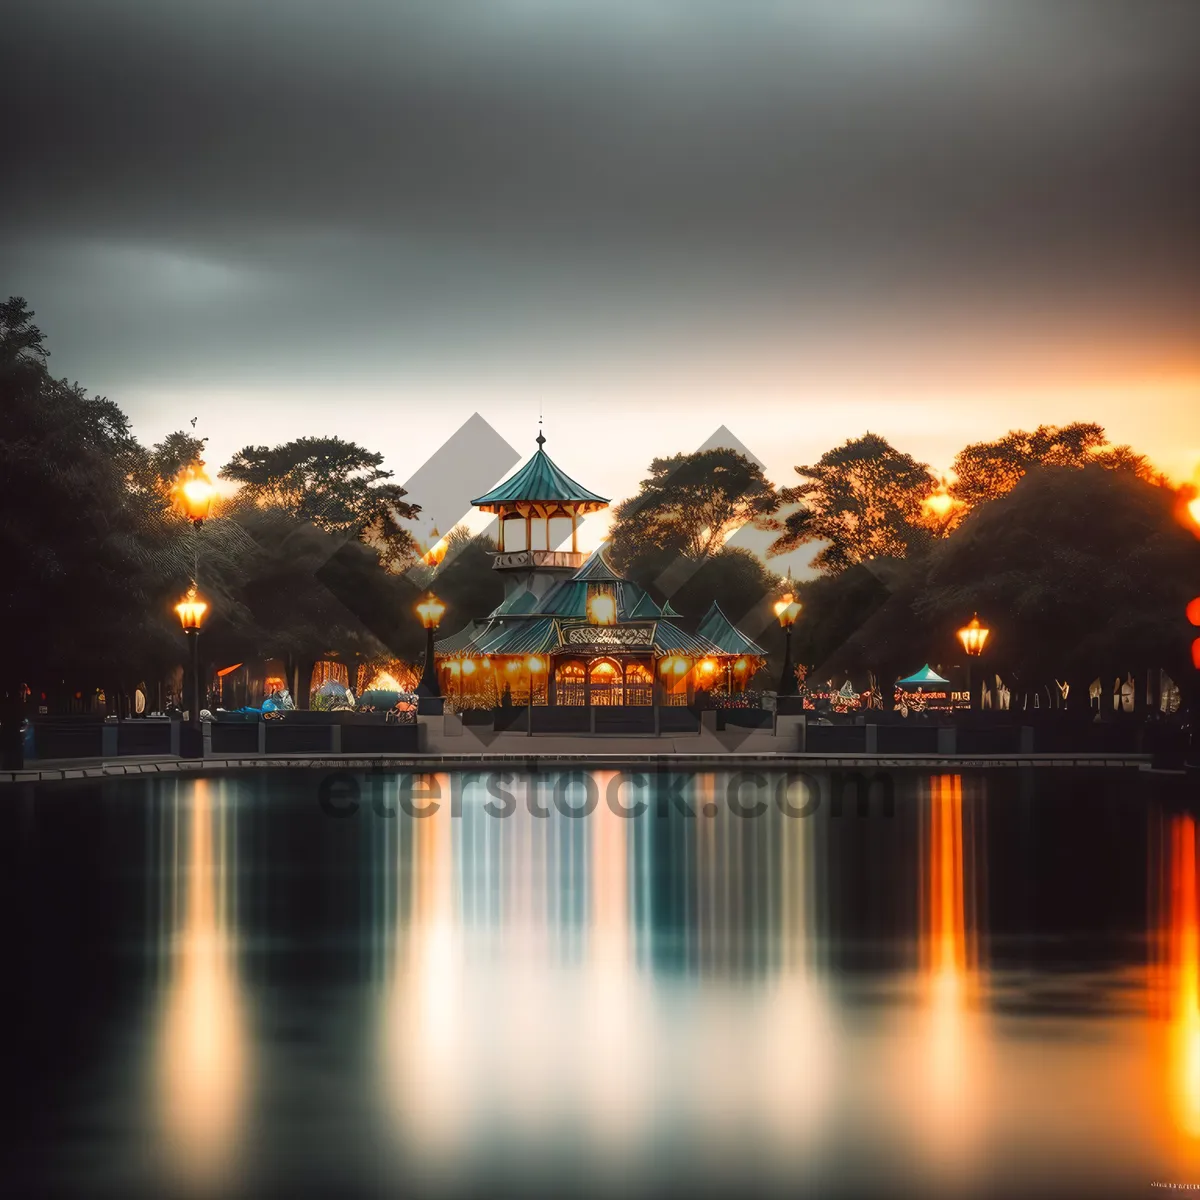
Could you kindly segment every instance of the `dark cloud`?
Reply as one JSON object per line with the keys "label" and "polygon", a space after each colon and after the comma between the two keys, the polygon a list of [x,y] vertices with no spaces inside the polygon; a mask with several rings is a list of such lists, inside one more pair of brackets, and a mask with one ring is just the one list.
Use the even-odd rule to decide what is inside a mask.
{"label": "dark cloud", "polygon": [[876,5],[643,0],[455,2],[130,3],[45,0],[6,14],[0,64],[11,97],[0,246],[23,290],[100,361],[160,360],[180,371],[218,345],[243,364],[316,353],[313,328],[381,364],[398,344],[435,360],[456,348],[585,343],[604,352],[626,336],[683,338],[699,324],[750,327],[761,310],[851,327],[865,307],[896,313],[920,298],[1046,318],[1095,306],[1176,330],[1194,317],[1200,250],[1196,227],[1200,6],[1172,2],[887,0]]}

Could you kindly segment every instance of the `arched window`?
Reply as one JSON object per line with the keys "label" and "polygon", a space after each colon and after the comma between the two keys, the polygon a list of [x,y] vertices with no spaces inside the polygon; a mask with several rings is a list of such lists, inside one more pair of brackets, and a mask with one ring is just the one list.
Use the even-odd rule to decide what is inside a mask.
{"label": "arched window", "polygon": [[605,658],[594,660],[589,666],[588,673],[591,703],[595,705],[620,705],[624,703],[623,692],[623,677],[620,664],[611,659]]}
{"label": "arched window", "polygon": [[586,704],[586,673],[583,663],[576,661],[560,662],[555,671],[556,694],[557,705],[570,705],[581,706]]}
{"label": "arched window", "polygon": [[641,662],[633,661],[626,664],[624,677],[625,689],[624,703],[631,705],[653,705],[653,674],[649,666]]}

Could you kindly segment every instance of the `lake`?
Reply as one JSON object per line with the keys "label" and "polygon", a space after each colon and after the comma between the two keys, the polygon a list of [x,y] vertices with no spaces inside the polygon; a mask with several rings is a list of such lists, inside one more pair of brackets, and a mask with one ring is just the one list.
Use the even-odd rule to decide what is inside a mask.
{"label": "lake", "polygon": [[73,1195],[340,1195],[723,1192],[733,1188],[792,1195],[1137,1195],[1200,1180],[1200,907],[1196,821],[1135,770],[1005,769],[949,776],[898,772],[837,812],[831,776],[582,774],[545,770],[534,775],[332,776],[314,770],[29,786],[0,792],[0,828],[9,941],[5,976],[4,1191]]}

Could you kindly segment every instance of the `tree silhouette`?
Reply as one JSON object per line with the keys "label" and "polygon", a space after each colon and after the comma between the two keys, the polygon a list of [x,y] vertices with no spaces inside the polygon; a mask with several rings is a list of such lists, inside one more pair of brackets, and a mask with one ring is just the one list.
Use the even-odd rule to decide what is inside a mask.
{"label": "tree silhouette", "polygon": [[804,482],[782,491],[783,502],[800,506],[782,521],[782,533],[771,546],[771,554],[783,553],[812,542],[827,542],[814,559],[814,567],[833,573],[876,557],[902,557],[930,540],[931,534],[923,522],[922,503],[936,485],[926,466],[892,447],[886,439],[869,432],[825,453],[814,465],[794,468]]}

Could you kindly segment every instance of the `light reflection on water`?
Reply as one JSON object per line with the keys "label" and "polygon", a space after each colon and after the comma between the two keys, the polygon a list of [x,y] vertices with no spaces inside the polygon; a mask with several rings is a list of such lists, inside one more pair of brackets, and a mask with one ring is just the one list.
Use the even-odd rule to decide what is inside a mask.
{"label": "light reflection on water", "polygon": [[231,852],[232,821],[229,806],[215,795],[209,780],[194,781],[184,802],[176,793],[163,819],[163,852],[170,855],[170,869],[161,876],[169,889],[158,910],[160,921],[158,965],[166,974],[157,1041],[154,1111],[162,1122],[164,1150],[179,1184],[210,1190],[230,1182],[235,1167],[246,1099],[248,1055],[243,996],[238,976]]}
{"label": "light reflection on water", "polygon": [[1157,953],[1154,969],[1154,997],[1161,1023],[1162,1054],[1169,1067],[1166,1072],[1169,1116],[1175,1135],[1175,1151],[1179,1162],[1193,1168],[1200,1164],[1200,890],[1197,877],[1197,831],[1194,817],[1180,812],[1167,817],[1152,848],[1160,853],[1162,863],[1153,877],[1158,885],[1153,895],[1152,944]]}
{"label": "light reflection on water", "polygon": [[[1087,783],[1064,799],[1059,782],[1012,774],[907,776],[892,816],[785,818],[775,806],[752,820],[729,811],[727,774],[697,773],[684,791],[700,816],[656,815],[654,778],[625,781],[622,802],[649,801],[649,813],[625,820],[602,803],[580,820],[555,811],[554,793],[581,804],[583,784],[548,773],[507,781],[519,804],[503,821],[486,815],[487,781],[440,774],[401,781],[461,801],[424,818],[370,812],[372,786],[395,798],[396,776],[370,782],[353,821],[322,817],[305,778],[189,780],[89,797],[112,816],[127,870],[145,882],[142,905],[113,901],[109,941],[144,945],[151,1005],[140,1005],[128,957],[94,986],[130,990],[95,1027],[91,1050],[55,1084],[59,1111],[82,1122],[100,1094],[109,1133],[81,1192],[389,1192],[410,1184],[446,1191],[491,1184],[558,1191],[581,1178],[610,1191],[723,1188],[742,1178],[782,1192],[924,1194],[1125,1194],[1158,1178],[1188,1181],[1200,1168],[1200,900],[1195,819],[1130,797],[1127,784]],[[28,1155],[25,1170],[70,1179],[71,1122],[43,1135],[54,1155]],[[78,837],[46,801],[39,871],[55,872],[54,846]],[[143,869],[130,867],[138,822],[146,829]],[[130,1085],[129,1060],[145,1062],[144,1085]],[[109,895],[91,879],[84,901]],[[613,775],[593,775],[603,798]]]}

